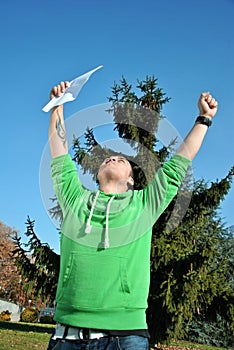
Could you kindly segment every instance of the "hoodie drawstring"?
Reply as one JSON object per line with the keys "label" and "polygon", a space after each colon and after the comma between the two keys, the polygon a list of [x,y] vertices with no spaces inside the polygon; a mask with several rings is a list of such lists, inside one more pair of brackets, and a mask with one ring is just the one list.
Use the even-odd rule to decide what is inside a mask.
{"label": "hoodie drawstring", "polygon": [[97,199],[99,195],[100,191],[98,190],[96,194],[93,202],[91,208],[88,220],[86,225],[85,232],[87,234],[89,234],[91,231],[92,226],[91,225],[91,220],[93,213],[96,203]]}
{"label": "hoodie drawstring", "polygon": [[104,248],[109,248],[109,216],[111,203],[115,197],[114,196],[108,201],[106,211],[106,222],[105,233]]}
{"label": "hoodie drawstring", "polygon": [[[107,204],[106,211],[106,220],[105,231],[104,248],[109,248],[109,219],[110,207],[112,202],[115,197],[113,195],[108,202]],[[91,221],[93,213],[100,191],[98,190],[96,194],[92,203],[92,204],[88,220],[86,226],[85,231],[86,235],[90,233],[92,228],[91,223]]]}

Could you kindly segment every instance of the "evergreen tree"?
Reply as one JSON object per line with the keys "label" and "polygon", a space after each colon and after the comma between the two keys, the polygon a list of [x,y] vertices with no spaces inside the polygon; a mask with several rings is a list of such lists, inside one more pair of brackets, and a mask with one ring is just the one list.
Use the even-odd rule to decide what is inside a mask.
{"label": "evergreen tree", "polygon": [[32,295],[34,299],[39,299],[45,302],[52,302],[55,300],[55,296],[57,285],[59,269],[59,261],[60,263],[59,255],[52,250],[47,243],[42,243],[37,236],[34,230],[34,222],[28,217],[26,224],[27,229],[25,235],[30,238],[27,243],[23,244],[20,237],[17,234],[12,236],[16,246],[12,253],[15,260],[15,265],[16,265],[24,283],[24,287],[27,291],[27,293]]}

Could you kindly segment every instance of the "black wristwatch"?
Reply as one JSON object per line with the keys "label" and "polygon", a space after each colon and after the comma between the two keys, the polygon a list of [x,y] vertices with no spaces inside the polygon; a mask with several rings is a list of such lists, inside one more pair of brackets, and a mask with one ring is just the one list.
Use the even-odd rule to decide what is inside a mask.
{"label": "black wristwatch", "polygon": [[196,123],[198,123],[206,125],[208,127],[210,127],[212,124],[212,119],[204,116],[198,116],[195,122]]}

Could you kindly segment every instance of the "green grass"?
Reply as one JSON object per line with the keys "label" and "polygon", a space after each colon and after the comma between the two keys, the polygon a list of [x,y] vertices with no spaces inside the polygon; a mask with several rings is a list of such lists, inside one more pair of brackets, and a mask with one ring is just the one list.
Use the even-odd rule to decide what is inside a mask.
{"label": "green grass", "polygon": [[[193,343],[186,341],[175,341],[171,342],[170,346],[187,349],[202,350],[227,350],[227,348],[216,347],[208,345],[203,344]],[[230,350],[232,350],[231,348]]]}
{"label": "green grass", "polygon": [[50,336],[55,325],[50,325],[26,323],[19,322],[19,323],[10,322],[6,322],[0,321],[0,349],[3,350],[27,350],[29,349],[46,350],[47,348]]}
{"label": "green grass", "polygon": [[[18,322],[20,323],[8,322],[0,321],[0,350],[29,350],[33,349],[42,350],[46,350],[48,345],[49,339],[51,335],[54,325],[36,324]],[[215,347],[182,341],[174,341],[168,346],[163,345],[161,349],[186,350],[190,349],[199,350],[227,350],[227,349]]]}

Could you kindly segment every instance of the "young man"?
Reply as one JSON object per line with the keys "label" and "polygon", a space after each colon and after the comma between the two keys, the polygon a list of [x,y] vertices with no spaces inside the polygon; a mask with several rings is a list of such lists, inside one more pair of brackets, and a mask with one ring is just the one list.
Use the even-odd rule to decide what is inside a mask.
{"label": "young man", "polygon": [[[48,349],[71,350],[87,349],[128,350],[141,350],[149,348],[148,334],[145,314],[150,280],[150,254],[152,226],[176,194],[191,161],[198,152],[212,119],[217,111],[217,101],[206,91],[200,95],[198,105],[200,114],[191,130],[176,154],[157,171],[153,180],[142,190],[136,191],[132,189],[134,184],[131,166],[127,159],[121,156],[113,156],[104,160],[99,169],[98,174],[99,189],[93,192],[84,188],[78,179],[76,168],[69,155],[65,129],[62,105],[54,108],[51,113],[49,132],[49,138],[52,157],[51,167],[55,192],[63,213],[63,221],[61,229],[61,265],[56,297],[56,308],[55,319],[57,323],[54,334],[51,338]],[[51,97],[60,95],[68,87],[68,82],[62,82],[51,90]]]}

